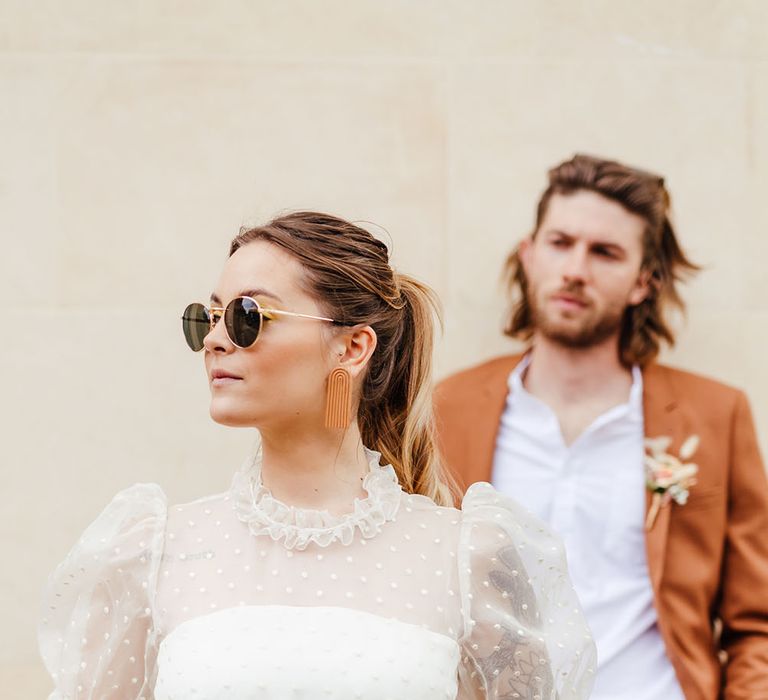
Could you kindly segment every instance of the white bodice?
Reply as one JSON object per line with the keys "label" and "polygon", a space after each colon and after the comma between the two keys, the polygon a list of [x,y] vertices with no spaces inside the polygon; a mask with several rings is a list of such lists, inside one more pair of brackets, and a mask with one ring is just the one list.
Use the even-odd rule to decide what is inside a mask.
{"label": "white bodice", "polygon": [[579,700],[588,696],[594,665],[594,647],[567,574],[562,546],[543,524],[510,499],[499,496],[487,483],[471,487],[460,510],[438,506],[427,498],[403,493],[391,468],[378,466],[378,454],[371,453],[371,471],[363,482],[368,495],[343,516],[297,510],[275,500],[260,484],[257,464],[238,474],[229,492],[168,509],[161,489],[154,485],[137,485],[119,494],[88,530],[50,579],[40,631],[41,653],[57,686],[50,699],[227,700],[326,698],[380,700],[387,698],[529,698]]}
{"label": "white bodice", "polygon": [[457,692],[456,673],[460,652],[457,642],[447,637],[413,625],[350,609],[331,607],[248,606],[228,609],[192,619],[178,626],[160,645],[155,700],[285,700],[400,700],[405,697],[426,700],[454,700]]}

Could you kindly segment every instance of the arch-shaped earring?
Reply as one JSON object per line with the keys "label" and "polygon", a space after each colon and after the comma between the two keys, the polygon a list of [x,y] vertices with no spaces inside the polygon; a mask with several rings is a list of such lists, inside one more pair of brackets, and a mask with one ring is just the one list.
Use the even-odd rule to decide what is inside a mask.
{"label": "arch-shaped earring", "polygon": [[326,428],[344,429],[348,427],[351,420],[351,376],[348,370],[342,367],[338,367],[330,373],[327,382],[325,424]]}

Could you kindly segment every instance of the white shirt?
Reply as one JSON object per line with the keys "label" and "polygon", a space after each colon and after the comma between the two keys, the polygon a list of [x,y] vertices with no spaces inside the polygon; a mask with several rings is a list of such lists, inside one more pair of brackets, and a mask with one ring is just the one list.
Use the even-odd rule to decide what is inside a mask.
{"label": "white shirt", "polygon": [[549,407],[526,391],[521,380],[530,360],[526,357],[509,376],[509,392],[497,435],[492,482],[501,493],[514,497],[549,524],[564,540],[571,577],[582,604],[598,648],[598,674],[591,700],[685,700],[658,629],[644,543],[645,491],[643,461],[644,426],[642,404],[642,376],[638,367],[633,368],[633,381],[628,402],[614,407],[601,415],[569,446],[564,442],[557,417]]}

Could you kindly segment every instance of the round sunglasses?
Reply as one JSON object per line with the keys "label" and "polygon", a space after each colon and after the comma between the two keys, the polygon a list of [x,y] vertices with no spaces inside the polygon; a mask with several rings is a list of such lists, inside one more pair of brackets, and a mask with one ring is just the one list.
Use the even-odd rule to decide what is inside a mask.
{"label": "round sunglasses", "polygon": [[196,352],[203,349],[205,338],[223,315],[226,334],[230,340],[236,347],[244,349],[253,345],[259,337],[265,320],[281,316],[287,316],[328,322],[337,325],[347,325],[339,321],[324,317],[272,309],[265,309],[253,298],[245,296],[235,298],[225,307],[207,307],[200,303],[192,303],[187,306],[182,316],[182,325],[185,338],[190,349]]}

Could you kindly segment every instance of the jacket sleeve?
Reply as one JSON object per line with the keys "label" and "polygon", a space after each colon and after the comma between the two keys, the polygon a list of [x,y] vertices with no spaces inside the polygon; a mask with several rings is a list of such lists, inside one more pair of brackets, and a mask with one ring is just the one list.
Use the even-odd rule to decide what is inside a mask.
{"label": "jacket sleeve", "polygon": [[760,454],[749,405],[744,394],[740,392],[733,415],[727,534],[721,593],[720,615],[723,625],[721,644],[727,655],[725,671],[725,700],[745,700],[768,696],[768,481]]}
{"label": "jacket sleeve", "polygon": [[463,431],[461,421],[457,419],[461,411],[457,395],[457,390],[454,386],[457,381],[453,378],[449,378],[437,384],[433,396],[433,408],[439,452],[443,466],[457,482],[463,492],[468,486],[466,475],[462,473],[461,466],[467,463],[467,441]]}

